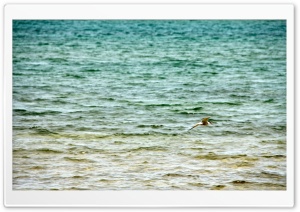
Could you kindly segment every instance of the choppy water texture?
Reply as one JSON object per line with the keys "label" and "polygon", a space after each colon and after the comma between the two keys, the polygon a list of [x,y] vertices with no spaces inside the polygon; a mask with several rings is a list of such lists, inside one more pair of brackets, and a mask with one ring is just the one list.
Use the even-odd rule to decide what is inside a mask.
{"label": "choppy water texture", "polygon": [[[13,190],[164,190],[168,189],[221,190],[286,190],[286,21],[200,21],[167,21],[163,20],[77,21],[28,21],[15,20],[13,24]],[[212,126],[200,127],[187,131],[205,116],[211,116]]]}

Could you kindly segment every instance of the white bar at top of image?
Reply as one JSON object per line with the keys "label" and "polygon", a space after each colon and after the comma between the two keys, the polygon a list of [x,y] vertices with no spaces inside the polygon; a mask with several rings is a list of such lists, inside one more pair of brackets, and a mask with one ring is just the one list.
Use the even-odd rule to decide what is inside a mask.
{"label": "white bar at top of image", "polygon": [[5,11],[5,16],[12,19],[207,19],[228,19],[232,20],[237,19],[285,19],[293,5],[291,4],[209,4],[7,4],[4,9]]}

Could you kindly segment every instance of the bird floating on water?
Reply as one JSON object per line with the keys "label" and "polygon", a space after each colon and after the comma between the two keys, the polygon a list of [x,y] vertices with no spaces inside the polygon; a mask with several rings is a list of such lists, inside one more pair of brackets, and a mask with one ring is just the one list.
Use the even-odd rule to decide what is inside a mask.
{"label": "bird floating on water", "polygon": [[202,119],[202,121],[196,124],[191,128],[188,130],[191,130],[196,127],[201,125],[206,126],[207,125],[211,125],[211,123],[207,120],[211,117],[206,117]]}

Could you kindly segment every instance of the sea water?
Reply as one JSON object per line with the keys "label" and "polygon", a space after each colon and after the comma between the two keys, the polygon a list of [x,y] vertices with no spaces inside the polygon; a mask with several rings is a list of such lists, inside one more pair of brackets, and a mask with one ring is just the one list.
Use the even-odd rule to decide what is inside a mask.
{"label": "sea water", "polygon": [[[13,190],[244,190],[286,190],[286,22],[281,20],[141,20],[14,20],[13,24]],[[206,116],[210,116],[211,125],[188,130]]]}

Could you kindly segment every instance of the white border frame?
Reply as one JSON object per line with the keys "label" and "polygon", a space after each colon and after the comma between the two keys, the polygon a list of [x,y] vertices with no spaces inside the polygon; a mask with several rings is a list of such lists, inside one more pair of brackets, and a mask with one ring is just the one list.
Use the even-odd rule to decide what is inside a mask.
{"label": "white border frame", "polygon": [[[294,6],[289,4],[180,4],[108,4],[6,4],[4,10],[4,126],[4,206],[9,207],[129,207],[247,207],[292,207],[294,203]],[[251,20],[258,19],[282,19],[287,21],[287,121],[288,125],[287,130],[287,191],[162,191],[13,191],[12,186],[12,21],[17,19],[207,19],[247,19]]]}

